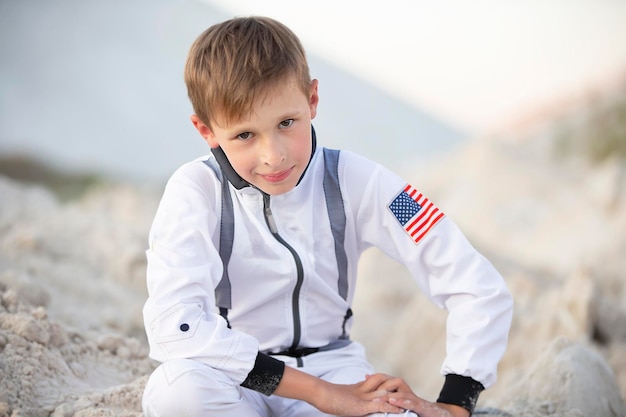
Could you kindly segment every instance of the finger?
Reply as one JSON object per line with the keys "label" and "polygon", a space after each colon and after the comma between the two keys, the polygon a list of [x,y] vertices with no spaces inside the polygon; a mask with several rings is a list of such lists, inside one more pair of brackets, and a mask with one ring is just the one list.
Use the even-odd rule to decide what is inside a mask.
{"label": "finger", "polygon": [[363,392],[367,392],[371,391],[378,390],[381,385],[386,381],[393,378],[392,376],[380,373],[375,374],[367,376],[365,381],[363,381],[360,387]]}
{"label": "finger", "polygon": [[404,395],[394,395],[395,396],[390,396],[388,400],[390,404],[402,409],[413,411],[422,417],[451,417],[451,414],[446,410],[440,407],[436,404],[422,399],[418,397],[412,396],[405,397]]}
{"label": "finger", "polygon": [[406,410],[404,409],[388,402],[388,401],[382,399],[382,397],[379,397],[372,400],[370,403],[373,407],[368,411],[371,413],[390,413],[397,414]]}
{"label": "finger", "polygon": [[406,398],[400,398],[392,397],[388,399],[389,404],[401,409],[405,410],[409,410],[419,414],[418,415],[422,416],[421,412],[423,411],[423,407],[411,400]]}
{"label": "finger", "polygon": [[369,391],[361,390],[360,397],[362,399],[366,401],[371,401],[375,399],[381,399],[386,402],[388,398],[386,396],[390,393],[384,390],[372,390],[370,389]]}
{"label": "finger", "polygon": [[391,378],[382,382],[378,388],[378,389],[382,389],[386,390],[390,392],[400,391],[407,392],[411,392],[410,388],[403,379],[399,378]]}

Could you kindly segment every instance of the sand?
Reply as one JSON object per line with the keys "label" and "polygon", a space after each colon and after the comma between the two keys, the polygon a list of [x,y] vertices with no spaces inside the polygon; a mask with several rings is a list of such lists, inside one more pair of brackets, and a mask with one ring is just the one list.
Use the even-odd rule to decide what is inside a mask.
{"label": "sand", "polygon": [[[500,367],[499,382],[482,395],[478,406],[490,415],[531,416],[564,416],[626,417],[623,399],[626,393],[626,290],[624,286],[626,240],[626,169],[623,159],[610,158],[595,164],[549,156],[550,137],[543,129],[523,137],[489,138],[475,141],[407,175],[450,216],[455,219],[475,245],[492,260],[505,277],[515,297],[515,315],[508,348]],[[148,358],[140,312],[145,298],[145,248],[149,226],[161,191],[127,184],[99,184],[75,200],[61,201],[47,188],[0,177],[0,417],[141,416],[140,399],[145,380],[156,364]],[[356,321],[353,337],[367,345],[371,361],[381,370],[405,377],[419,394],[433,400],[442,382],[437,370],[444,354],[444,314],[419,294],[405,271],[377,251],[369,251],[362,260],[355,309]],[[380,280],[379,276],[395,277],[395,284]]]}

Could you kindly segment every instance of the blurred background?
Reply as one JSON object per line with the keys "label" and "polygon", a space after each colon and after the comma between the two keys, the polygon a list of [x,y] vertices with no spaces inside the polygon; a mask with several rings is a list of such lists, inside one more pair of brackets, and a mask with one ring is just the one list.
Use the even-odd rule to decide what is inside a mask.
{"label": "blurred background", "polygon": [[323,145],[352,149],[385,164],[402,165],[511,125],[538,109],[572,97],[622,75],[626,65],[626,3],[618,0],[484,1],[470,3],[454,0],[440,2],[397,0],[369,4],[323,0],[301,8],[282,0],[251,1],[239,0],[141,0],[125,1],[33,0],[0,2],[0,165],[0,171],[36,169],[25,162],[32,159],[63,171],[94,174],[134,181],[164,181],[178,165],[208,151],[188,120],[191,111],[182,77],[185,56],[191,43],[207,26],[233,16],[268,15],[283,21],[297,33],[308,51],[313,76],[320,80],[321,104],[315,124]]}
{"label": "blurred background", "polygon": [[[149,368],[141,310],[146,297],[145,258],[148,231],[165,181],[178,166],[210,151],[189,122],[191,112],[182,75],[186,54],[193,40],[208,26],[233,16],[268,15],[285,22],[299,36],[308,52],[312,75],[319,80],[320,103],[315,125],[321,145],[354,150],[395,170],[435,202],[502,273],[515,298],[515,311],[508,348],[499,368],[499,383],[480,397],[487,405],[534,398],[517,416],[542,416],[577,405],[611,405],[613,417],[626,396],[626,89],[626,0],[453,0],[319,1],[297,4],[281,0],[248,1],[242,0],[0,0],[0,291],[41,308],[64,327],[105,337],[109,331],[130,354],[116,366],[100,365],[106,378],[80,376],[69,392],[87,392],[130,382]],[[359,284],[353,307],[356,317],[351,336],[365,344],[375,369],[404,377],[423,397],[435,398],[442,383],[438,370],[445,354],[445,315],[418,291],[407,270],[373,249],[359,263]],[[585,397],[574,386],[580,379],[551,371],[562,363],[549,356],[562,337],[601,353],[600,359],[582,379],[595,397]],[[20,353],[12,359],[15,371],[0,374],[0,392],[40,408],[41,392],[24,396],[32,378],[63,393],[58,374],[33,374]],[[544,356],[549,376],[542,381],[532,364]],[[574,375],[588,369],[575,359]],[[595,383],[599,374],[606,376],[606,386]],[[606,415],[588,408],[584,415]],[[94,367],[86,358],[83,368]]]}

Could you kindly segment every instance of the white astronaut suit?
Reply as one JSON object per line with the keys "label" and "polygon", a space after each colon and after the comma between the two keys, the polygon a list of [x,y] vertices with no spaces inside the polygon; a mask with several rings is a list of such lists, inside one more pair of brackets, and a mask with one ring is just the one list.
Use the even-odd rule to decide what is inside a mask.
{"label": "white astronaut suit", "polygon": [[[280,381],[285,364],[336,383],[356,383],[375,371],[366,360],[364,348],[349,337],[353,318],[351,307],[355,290],[359,255],[372,245],[407,267],[420,289],[435,304],[448,310],[446,356],[440,371],[446,378],[439,400],[473,408],[480,391],[496,382],[496,367],[505,350],[512,313],[512,299],[503,279],[487,259],[475,250],[455,224],[415,188],[389,170],[349,151],[336,151],[314,146],[310,163],[295,189],[281,195],[270,196],[239,178],[218,148],[210,155],[185,164],[174,173],[167,184],[150,232],[147,275],[149,296],[144,307],[145,326],[150,346],[150,357],[161,362],[148,381],[142,401],[145,416],[309,417],[326,415],[306,403],[271,395]],[[380,276],[394,286],[393,276]]]}

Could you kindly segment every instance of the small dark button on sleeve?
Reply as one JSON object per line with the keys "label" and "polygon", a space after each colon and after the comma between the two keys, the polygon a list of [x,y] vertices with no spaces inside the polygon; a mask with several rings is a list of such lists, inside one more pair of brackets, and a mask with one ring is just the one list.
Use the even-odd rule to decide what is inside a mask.
{"label": "small dark button on sleeve", "polygon": [[180,325],[179,329],[183,332],[185,332],[189,330],[189,325],[186,323],[184,323]]}

